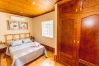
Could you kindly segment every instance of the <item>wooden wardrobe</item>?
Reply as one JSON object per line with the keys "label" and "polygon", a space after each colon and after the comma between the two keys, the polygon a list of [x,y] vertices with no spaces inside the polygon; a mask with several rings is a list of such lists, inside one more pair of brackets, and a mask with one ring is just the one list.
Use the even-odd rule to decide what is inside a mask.
{"label": "wooden wardrobe", "polygon": [[64,1],[60,1],[60,2],[56,4],[55,9],[56,13],[57,29],[57,50],[56,61],[60,62],[66,65],[67,66],[99,66],[99,0],[73,0],[68,2]]}

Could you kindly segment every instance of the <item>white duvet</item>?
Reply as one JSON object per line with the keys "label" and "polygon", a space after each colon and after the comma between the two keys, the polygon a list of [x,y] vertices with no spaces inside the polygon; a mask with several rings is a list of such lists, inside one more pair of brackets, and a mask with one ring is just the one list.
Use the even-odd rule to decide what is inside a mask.
{"label": "white duvet", "polygon": [[9,50],[7,50],[7,54],[10,54],[11,58],[13,59],[12,66],[23,66],[25,64],[30,62],[31,61],[44,54],[47,56],[46,49],[45,50],[44,45],[43,47],[40,43],[36,42],[33,42],[29,43],[16,46],[9,47],[8,46]]}

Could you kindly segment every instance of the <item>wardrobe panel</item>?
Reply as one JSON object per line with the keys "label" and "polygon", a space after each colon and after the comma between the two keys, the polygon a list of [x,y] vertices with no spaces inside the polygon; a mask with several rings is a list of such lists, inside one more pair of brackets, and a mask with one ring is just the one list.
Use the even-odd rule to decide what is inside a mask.
{"label": "wardrobe panel", "polygon": [[83,0],[82,4],[83,2],[83,7],[84,9],[93,7],[94,6],[99,5],[99,0]]}
{"label": "wardrobe panel", "polygon": [[81,33],[80,42],[80,46],[79,55],[80,59],[87,61],[96,65],[99,65],[99,15],[90,15],[92,16],[88,16],[82,19],[81,26]]}
{"label": "wardrobe panel", "polygon": [[77,39],[77,32],[76,34],[77,30],[77,21],[76,21],[78,17],[78,13],[77,15],[78,8],[77,10],[77,12],[75,8],[76,4],[75,6],[75,1],[71,1],[63,4],[59,5],[58,6],[59,10],[57,11],[59,11],[58,16],[59,14],[58,29],[58,34],[57,38],[61,40],[58,40],[58,53],[57,51],[58,55],[58,61],[66,65],[67,64],[70,66],[78,66],[77,62],[78,63],[77,59],[78,61],[77,57],[78,59],[77,52],[78,54],[77,41],[79,44],[79,41]]}
{"label": "wardrobe panel", "polygon": [[74,20],[72,19],[65,19],[63,20],[62,21],[62,30],[61,43],[62,43],[61,46],[61,51],[69,55],[73,55],[73,47],[74,41],[73,43],[74,37]]}

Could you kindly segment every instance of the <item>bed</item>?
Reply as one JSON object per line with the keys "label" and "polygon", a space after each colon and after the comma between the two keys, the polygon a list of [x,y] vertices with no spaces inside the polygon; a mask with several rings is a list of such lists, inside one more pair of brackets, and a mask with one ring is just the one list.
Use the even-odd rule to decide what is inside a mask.
{"label": "bed", "polygon": [[[14,37],[14,39],[11,39],[11,37],[10,38],[10,42],[9,40],[8,42],[9,37],[8,39],[7,37],[10,35],[6,35],[6,43],[7,41],[8,47],[6,53],[7,55],[11,56],[12,60],[13,60],[12,65],[13,66],[23,66],[28,63],[32,61],[42,55],[46,55],[44,56],[47,57],[47,53],[45,47],[43,46],[39,43],[35,41],[33,43],[29,37],[31,36],[29,34],[27,38],[25,34],[24,33],[25,37],[25,38],[20,39],[20,36],[19,37],[19,41],[17,36],[17,38],[15,38],[16,35],[14,34],[12,35],[12,34],[9,36],[15,36]],[[20,35],[22,34],[18,34]],[[12,40],[13,40],[12,42],[11,40]],[[16,39],[18,40],[15,40]]]}

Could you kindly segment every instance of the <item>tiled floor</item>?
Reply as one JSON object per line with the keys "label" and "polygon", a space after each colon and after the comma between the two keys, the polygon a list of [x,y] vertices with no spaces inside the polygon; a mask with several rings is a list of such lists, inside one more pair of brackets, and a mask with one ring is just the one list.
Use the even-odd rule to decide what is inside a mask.
{"label": "tiled floor", "polygon": [[[52,52],[48,52],[48,58],[47,58],[44,56],[39,57],[39,58],[34,61],[33,61],[30,63],[24,66],[65,66],[61,64],[54,61],[54,56]],[[1,54],[0,57],[0,66],[11,66],[11,62],[12,62],[10,57],[6,56],[3,55],[5,54]]]}

